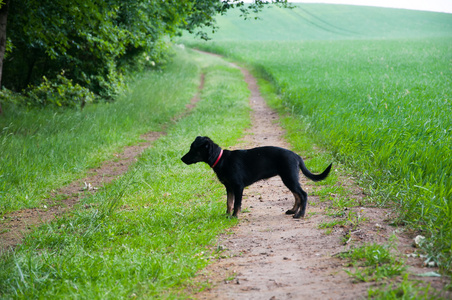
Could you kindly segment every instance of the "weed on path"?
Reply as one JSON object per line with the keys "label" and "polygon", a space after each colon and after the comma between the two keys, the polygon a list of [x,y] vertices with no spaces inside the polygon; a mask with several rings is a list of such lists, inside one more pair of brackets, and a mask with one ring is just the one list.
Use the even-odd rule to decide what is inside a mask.
{"label": "weed on path", "polygon": [[[213,263],[197,275],[203,291],[193,294],[195,299],[356,299],[389,295],[418,298],[451,297],[450,292],[439,292],[447,284],[448,278],[436,277],[437,268],[426,268],[412,244],[413,236],[389,224],[393,215],[390,209],[377,208],[366,205],[366,196],[342,166],[336,164],[335,169],[327,180],[316,184],[301,176],[301,185],[308,193],[308,204],[307,217],[298,220],[284,214],[285,210],[293,205],[293,197],[278,177],[256,183],[244,191],[243,211],[239,217],[240,221],[236,228],[221,236],[215,250],[220,253]],[[294,133],[287,118],[280,121],[277,113],[269,108],[260,94],[256,81],[247,70],[242,69],[251,92],[250,103],[252,110],[252,127],[237,149],[269,145],[295,149],[307,156],[307,165],[316,173],[330,163],[326,155],[314,147],[311,153],[298,148],[297,139],[290,135],[300,135],[299,130]],[[285,142],[284,136],[291,140],[292,146]],[[285,124],[285,129],[280,127],[281,122]]]}

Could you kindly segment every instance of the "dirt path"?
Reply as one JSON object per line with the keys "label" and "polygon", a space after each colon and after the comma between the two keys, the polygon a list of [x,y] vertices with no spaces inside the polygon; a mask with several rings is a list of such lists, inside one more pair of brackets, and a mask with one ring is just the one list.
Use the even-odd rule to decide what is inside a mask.
{"label": "dirt path", "polygon": [[[198,299],[354,299],[367,298],[367,290],[373,283],[354,283],[345,271],[344,261],[334,256],[346,250],[354,243],[373,242],[387,242],[389,237],[395,230],[384,220],[388,218],[389,211],[381,209],[365,207],[350,207],[368,220],[352,231],[348,228],[336,226],[330,234],[326,234],[324,229],[318,229],[318,225],[333,220],[325,214],[327,203],[319,201],[318,197],[308,196],[308,213],[305,219],[295,219],[283,213],[293,205],[293,197],[279,178],[274,178],[258,182],[245,190],[243,204],[245,212],[240,215],[240,224],[228,233],[220,237],[217,247],[224,250],[220,258],[200,273],[198,279],[213,287],[193,296]],[[241,149],[267,145],[290,147],[283,139],[284,130],[278,125],[278,115],[269,109],[260,95],[256,81],[247,70],[241,68],[251,92],[250,104],[252,109],[252,127],[244,139],[245,145],[240,145]],[[400,252],[409,253],[414,251],[411,237],[398,234]],[[350,178],[343,178],[339,184],[349,188],[354,198],[364,198],[363,194]],[[408,263],[413,274],[423,273],[432,270],[423,268],[421,260],[412,258]],[[301,175],[301,186],[312,195],[313,184]],[[427,279],[432,285],[441,288],[444,283],[444,279]],[[342,241],[348,232],[347,244]],[[325,166],[331,162],[325,162]]]}

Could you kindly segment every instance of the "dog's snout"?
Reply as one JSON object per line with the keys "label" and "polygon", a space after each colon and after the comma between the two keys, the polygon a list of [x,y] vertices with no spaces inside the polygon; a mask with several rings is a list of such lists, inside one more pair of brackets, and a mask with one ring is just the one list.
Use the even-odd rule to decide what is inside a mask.
{"label": "dog's snout", "polygon": [[196,157],[195,159],[195,155],[193,155],[193,153],[189,151],[189,152],[184,155],[181,159],[185,164],[189,165],[194,163],[197,162]]}
{"label": "dog's snout", "polygon": [[189,164],[187,160],[187,154],[185,155],[181,158],[182,162],[183,162],[188,165]]}

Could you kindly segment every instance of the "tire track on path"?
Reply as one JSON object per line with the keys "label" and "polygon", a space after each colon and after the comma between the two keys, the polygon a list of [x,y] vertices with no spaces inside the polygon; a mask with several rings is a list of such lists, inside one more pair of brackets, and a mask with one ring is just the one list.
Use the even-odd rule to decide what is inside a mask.
{"label": "tire track on path", "polygon": [[51,193],[51,196],[41,208],[24,209],[6,214],[0,220],[0,252],[12,249],[18,245],[26,234],[32,231],[34,227],[50,222],[59,216],[69,211],[82,199],[94,194],[98,189],[103,187],[116,179],[121,175],[127,172],[130,166],[136,162],[139,156],[159,138],[163,135],[165,135],[169,125],[190,114],[200,99],[200,94],[204,85],[204,73],[201,73],[200,85],[197,92],[186,107],[185,111],[171,119],[169,123],[164,125],[162,131],[154,131],[148,132],[140,136],[141,142],[132,146],[127,146],[123,148],[122,152],[114,153],[114,159],[103,162],[99,167],[88,170],[85,177],[74,181],[67,185]]}

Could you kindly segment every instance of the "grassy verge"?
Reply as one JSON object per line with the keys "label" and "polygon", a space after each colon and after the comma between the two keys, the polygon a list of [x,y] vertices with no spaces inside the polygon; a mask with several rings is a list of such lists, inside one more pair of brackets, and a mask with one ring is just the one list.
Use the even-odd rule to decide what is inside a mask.
{"label": "grassy verge", "polygon": [[201,100],[192,113],[168,128],[168,134],[155,142],[152,148],[146,151],[132,170],[107,188],[94,196],[82,200],[79,206],[69,214],[36,230],[12,253],[3,254],[0,261],[0,297],[26,299],[35,298],[84,298],[97,299],[124,298],[183,297],[178,289],[199,269],[206,265],[213,254],[208,247],[219,233],[237,222],[225,217],[224,188],[215,180],[214,175],[208,166],[203,164],[187,166],[179,160],[197,135],[208,135],[224,146],[233,145],[243,134],[243,129],[249,125],[248,91],[240,71],[227,66],[214,58],[205,58],[195,53],[182,59],[202,68],[205,75],[205,84]]}
{"label": "grassy verge", "polygon": [[141,134],[150,131],[159,131],[165,123],[185,109],[185,105],[196,92],[199,82],[200,68],[188,61],[186,53],[180,52],[164,72],[150,72],[137,75],[131,83],[128,91],[113,103],[91,105],[80,111],[72,110],[59,111],[46,109],[29,111],[13,107],[5,107],[5,113],[0,118],[0,212],[6,212],[19,209],[39,206],[51,190],[81,177],[88,168],[94,167],[104,160],[113,158],[112,153],[124,146],[138,141]]}

